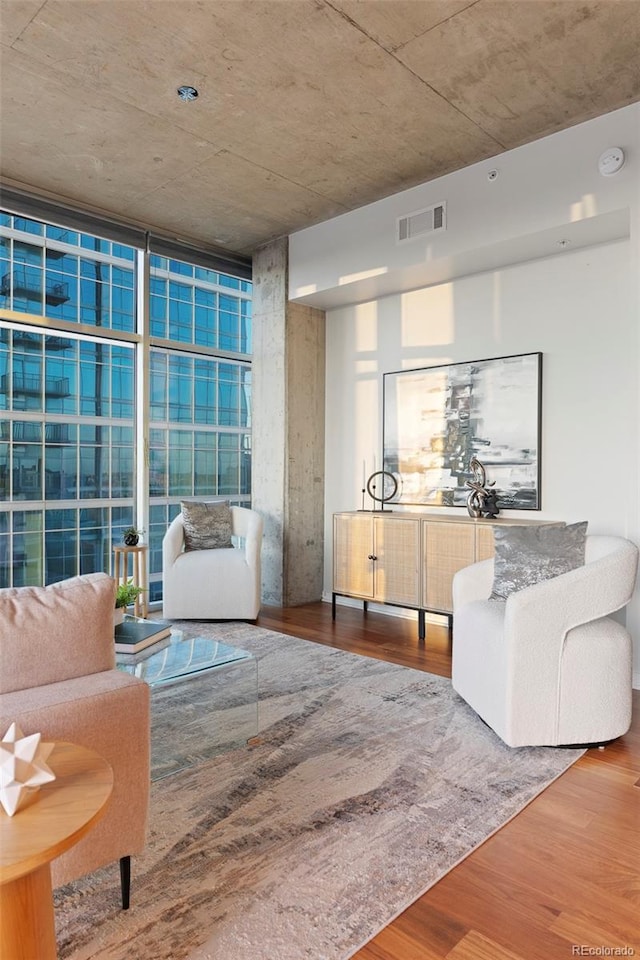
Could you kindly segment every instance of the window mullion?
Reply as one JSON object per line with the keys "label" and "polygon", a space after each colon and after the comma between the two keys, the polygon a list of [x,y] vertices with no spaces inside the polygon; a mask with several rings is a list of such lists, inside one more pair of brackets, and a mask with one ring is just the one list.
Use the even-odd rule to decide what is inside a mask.
{"label": "window mullion", "polygon": [[138,250],[137,255],[137,275],[139,279],[137,285],[137,330],[140,337],[136,352],[136,400],[135,407],[136,425],[135,458],[136,496],[136,527],[149,531],[149,426],[151,366],[150,361],[150,256],[147,251]]}

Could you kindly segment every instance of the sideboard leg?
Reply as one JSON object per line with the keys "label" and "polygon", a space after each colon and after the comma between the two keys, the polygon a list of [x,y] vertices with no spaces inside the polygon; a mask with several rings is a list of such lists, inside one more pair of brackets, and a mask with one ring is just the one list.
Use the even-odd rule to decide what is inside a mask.
{"label": "sideboard leg", "polygon": [[419,608],[418,613],[418,619],[419,639],[424,642],[426,633],[425,626],[425,611]]}
{"label": "sideboard leg", "polygon": [[336,593],[332,591],[332,620],[334,620],[335,622],[336,616]]}
{"label": "sideboard leg", "polygon": [[368,601],[364,600],[363,603],[363,611],[365,615],[368,611]]}

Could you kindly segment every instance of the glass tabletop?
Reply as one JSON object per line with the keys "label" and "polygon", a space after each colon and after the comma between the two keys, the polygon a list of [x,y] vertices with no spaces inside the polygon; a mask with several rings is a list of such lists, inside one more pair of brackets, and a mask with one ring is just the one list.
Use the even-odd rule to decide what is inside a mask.
{"label": "glass tabletop", "polygon": [[211,671],[223,666],[241,661],[254,659],[251,653],[210,638],[202,637],[185,637],[182,631],[174,631],[171,635],[136,655],[116,654],[118,668],[134,675],[153,685],[188,679],[207,671]]}

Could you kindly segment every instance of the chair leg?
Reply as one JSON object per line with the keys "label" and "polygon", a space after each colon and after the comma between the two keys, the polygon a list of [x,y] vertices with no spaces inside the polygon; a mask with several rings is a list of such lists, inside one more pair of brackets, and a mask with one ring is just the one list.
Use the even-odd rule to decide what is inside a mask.
{"label": "chair leg", "polygon": [[123,910],[129,909],[130,901],[130,885],[131,863],[131,856],[120,858],[120,870],[122,901],[122,906]]}

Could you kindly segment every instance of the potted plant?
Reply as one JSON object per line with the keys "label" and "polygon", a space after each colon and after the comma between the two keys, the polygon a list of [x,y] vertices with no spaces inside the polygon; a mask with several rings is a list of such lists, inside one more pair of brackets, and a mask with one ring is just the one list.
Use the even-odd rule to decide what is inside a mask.
{"label": "potted plant", "polygon": [[135,546],[138,544],[139,538],[143,533],[144,529],[139,529],[134,526],[129,526],[123,530],[122,537],[126,546]]}
{"label": "potted plant", "polygon": [[114,624],[122,622],[124,618],[124,613],[126,608],[134,603],[137,598],[145,589],[134,585],[131,577],[127,582],[118,585],[116,592],[114,619]]}

